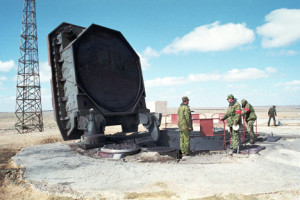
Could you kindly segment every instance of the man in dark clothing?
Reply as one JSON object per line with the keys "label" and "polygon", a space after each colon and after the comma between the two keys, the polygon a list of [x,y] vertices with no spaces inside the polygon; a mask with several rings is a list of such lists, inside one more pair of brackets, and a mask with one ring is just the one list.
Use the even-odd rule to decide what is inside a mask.
{"label": "man in dark clothing", "polygon": [[270,108],[268,112],[269,119],[268,124],[269,127],[270,125],[271,118],[273,118],[274,124],[275,127],[276,125],[276,121],[275,116],[277,116],[276,111],[276,107],[274,104],[273,107]]}

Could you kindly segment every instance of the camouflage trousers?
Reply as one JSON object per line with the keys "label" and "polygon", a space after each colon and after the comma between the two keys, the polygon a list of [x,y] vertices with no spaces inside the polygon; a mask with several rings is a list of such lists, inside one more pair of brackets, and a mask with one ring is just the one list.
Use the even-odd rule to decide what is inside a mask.
{"label": "camouflage trousers", "polygon": [[232,149],[237,149],[239,147],[240,143],[240,137],[239,130],[236,131],[232,129],[234,128],[230,127],[229,126],[230,130],[230,134],[231,138],[230,147]]}
{"label": "camouflage trousers", "polygon": [[253,141],[255,141],[255,136],[253,128],[253,126],[255,122],[255,120],[251,120],[247,122],[247,132],[248,132],[250,136],[250,140]]}
{"label": "camouflage trousers", "polygon": [[184,154],[190,154],[190,131],[180,131],[180,149],[183,155]]}

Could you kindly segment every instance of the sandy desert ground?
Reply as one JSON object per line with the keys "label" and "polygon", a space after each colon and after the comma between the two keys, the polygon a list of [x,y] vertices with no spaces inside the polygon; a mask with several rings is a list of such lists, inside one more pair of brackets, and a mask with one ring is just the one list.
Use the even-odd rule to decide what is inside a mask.
{"label": "sandy desert ground", "polygon": [[[267,199],[300,199],[300,147],[300,106],[277,106],[278,118],[282,122],[282,126],[272,127],[267,127],[267,113],[268,107],[255,107],[258,118],[258,133],[262,135],[267,135],[272,133],[283,138],[275,145],[266,145],[268,150],[264,150],[258,154],[244,155],[238,155],[222,154],[222,158],[217,162],[213,159],[200,154],[180,162],[168,163],[147,163],[147,170],[155,169],[155,176],[146,176],[141,178],[143,187],[137,188],[142,183],[133,181],[128,184],[137,189],[128,188],[123,192],[124,186],[118,188],[117,180],[110,185],[113,189],[105,191],[98,198],[79,196],[62,195],[39,190],[35,188],[25,180],[20,178],[21,173],[25,170],[20,166],[16,166],[12,159],[20,150],[31,146],[40,145],[51,143],[60,143],[65,144],[76,143],[77,141],[63,142],[53,117],[53,111],[43,112],[45,132],[35,132],[28,134],[17,134],[14,130],[15,117],[13,113],[0,113],[0,199],[45,199],[49,200],[56,199],[148,199],[200,199],[209,200],[214,199],[218,200],[229,199],[244,200]],[[223,113],[227,110],[223,108],[191,108],[197,113],[201,113],[209,117],[214,113]],[[132,173],[132,177],[139,176],[143,176],[143,169],[138,168],[141,163],[131,163],[133,168],[136,167],[139,173]],[[115,128],[107,128],[107,132],[113,133],[120,131]],[[119,162],[123,165],[122,161],[108,161],[107,166],[111,167],[112,162]],[[172,109],[168,109],[168,113],[176,113],[176,108]],[[223,168],[227,172],[223,173],[214,173],[214,171],[222,171]],[[233,178],[237,172],[241,175],[237,178]],[[163,118],[161,128],[165,127]],[[103,194],[110,190],[112,194]],[[184,173],[185,169],[189,169],[188,173]]]}

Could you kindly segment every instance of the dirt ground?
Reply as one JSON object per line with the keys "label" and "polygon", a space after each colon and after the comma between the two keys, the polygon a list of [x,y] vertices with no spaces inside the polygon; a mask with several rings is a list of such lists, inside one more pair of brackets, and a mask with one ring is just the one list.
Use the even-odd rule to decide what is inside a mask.
{"label": "dirt ground", "polygon": [[23,148],[30,146],[41,144],[60,142],[63,142],[55,122],[53,119],[53,112],[43,112],[45,132],[35,132],[27,134],[17,134],[14,128],[14,124],[16,120],[14,113],[0,113],[0,178],[0,200],[17,199],[35,199],[33,200],[42,199],[53,199],[52,197],[48,197],[46,193],[35,191],[29,185],[23,181],[19,179],[20,169],[11,162],[11,158],[14,156]]}
{"label": "dirt ground", "polygon": [[[14,164],[11,159],[14,156],[22,149],[26,147],[43,144],[60,142],[61,143],[76,143],[77,141],[66,142],[62,141],[59,131],[53,118],[53,111],[43,112],[44,122],[44,132],[35,132],[27,134],[16,134],[14,128],[15,118],[14,113],[0,113],[0,195],[0,199],[31,199],[35,200],[40,199],[52,200],[56,199],[67,200],[77,199],[71,197],[61,196],[57,196],[35,189],[25,181],[20,178],[21,171],[22,169]],[[278,116],[277,119],[281,121],[283,125],[282,127],[267,127],[267,113],[268,107],[257,107],[256,111],[258,118],[258,132],[268,134],[272,132],[283,137],[287,138],[291,137],[299,140],[300,136],[300,106],[288,106],[284,107],[277,107]],[[233,194],[235,193],[223,194],[217,193],[208,197],[198,198],[190,198],[188,199],[217,200],[225,200],[229,199],[244,200],[267,199],[300,199],[300,191],[297,189],[291,188],[289,189],[279,190],[271,192],[255,194]],[[174,194],[176,191],[163,191],[148,193],[129,193],[123,197],[125,199],[174,199]],[[209,117],[214,113],[224,113],[226,109],[220,108],[209,108],[205,109],[201,108],[194,108],[195,113],[201,113]],[[108,127],[107,131],[111,133],[120,131],[115,127],[110,129]],[[176,109],[169,109],[168,113],[176,113]],[[300,169],[299,161],[292,164]],[[166,126],[163,118],[161,127],[164,128]],[[164,188],[164,183],[161,183],[160,187]],[[190,165],[194,163],[186,163]],[[167,125],[168,127],[173,125]]]}

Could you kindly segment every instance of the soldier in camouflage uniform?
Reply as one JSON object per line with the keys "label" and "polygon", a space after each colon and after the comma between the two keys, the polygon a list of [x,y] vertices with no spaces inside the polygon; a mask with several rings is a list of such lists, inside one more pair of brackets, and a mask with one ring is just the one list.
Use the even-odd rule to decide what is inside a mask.
{"label": "soldier in camouflage uniform", "polygon": [[273,107],[270,108],[268,112],[269,119],[268,124],[268,126],[270,126],[270,122],[271,118],[273,118],[274,124],[275,127],[276,125],[276,121],[275,116],[277,116],[276,110],[276,106],[274,104]]}
{"label": "soldier in camouflage uniform", "polygon": [[182,102],[179,108],[178,109],[178,125],[180,133],[180,149],[182,154],[185,155],[189,155],[190,153],[190,133],[193,129],[192,124],[192,117],[190,109],[188,105],[189,104],[189,100],[188,97],[184,96],[183,98],[182,96]]}
{"label": "soldier in camouflage uniform", "polygon": [[247,131],[250,135],[250,143],[253,144],[254,144],[255,140],[255,135],[253,130],[253,126],[255,121],[257,118],[257,117],[254,110],[253,106],[249,103],[248,104],[247,100],[243,99],[241,102],[243,110],[242,112],[242,116],[243,116],[247,124]]}
{"label": "soldier in camouflage uniform", "polygon": [[231,141],[230,146],[231,144],[231,149],[233,149],[233,153],[237,153],[239,148],[240,142],[240,137],[239,130],[235,130],[233,129],[233,125],[239,125],[240,128],[241,118],[241,107],[236,98],[231,94],[229,95],[228,95],[227,99],[229,103],[229,106],[227,111],[223,118],[221,120],[223,121],[227,119],[227,124],[230,130]]}

